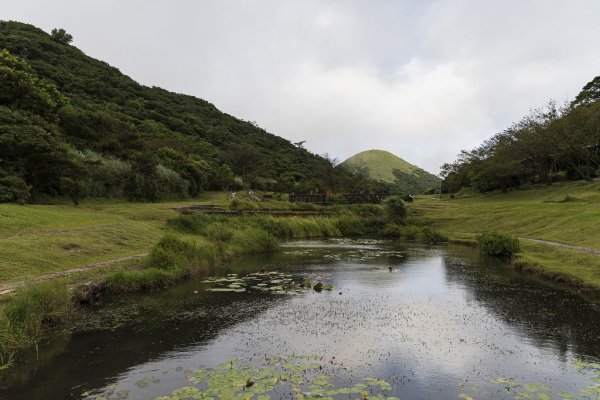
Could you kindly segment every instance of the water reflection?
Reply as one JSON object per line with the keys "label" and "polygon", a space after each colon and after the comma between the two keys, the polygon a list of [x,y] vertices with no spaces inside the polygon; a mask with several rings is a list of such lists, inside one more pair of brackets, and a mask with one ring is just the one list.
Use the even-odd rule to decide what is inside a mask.
{"label": "water reflection", "polygon": [[[114,391],[128,391],[129,399],[151,398],[188,384],[184,371],[202,366],[213,367],[229,359],[240,358],[247,362],[278,354],[297,355],[316,354],[325,365],[343,364],[357,380],[372,375],[392,382],[394,395],[409,399],[454,399],[465,389],[458,385],[476,384],[481,398],[513,398],[489,380],[505,375],[524,383],[546,383],[559,390],[575,393],[589,384],[589,377],[577,372],[571,360],[574,356],[592,358],[600,356],[598,331],[600,312],[597,307],[575,296],[519,274],[498,262],[479,259],[478,253],[468,248],[453,246],[437,247],[376,241],[345,241],[307,241],[288,244],[279,254],[244,258],[232,263],[226,272],[246,274],[263,268],[330,282],[336,288],[330,292],[308,292],[299,296],[277,295],[261,293],[206,293],[199,281],[189,281],[173,289],[122,300],[105,308],[101,320],[118,326],[111,330],[93,330],[58,345],[51,361],[44,364],[25,357],[4,381],[0,397],[42,399],[51,393],[57,398],[78,397],[86,390],[114,385]],[[119,328],[120,319],[113,317],[125,314],[128,322]],[[52,352],[53,344],[41,349],[41,355]]]}
{"label": "water reflection", "polygon": [[512,326],[520,336],[528,340],[537,347],[542,347],[558,351],[564,359],[571,353],[600,357],[600,318],[600,308],[598,304],[587,302],[578,296],[565,290],[541,283],[534,277],[529,277],[515,271],[496,260],[488,259],[472,262],[478,258],[476,251],[468,248],[451,246],[445,250],[444,259],[448,282],[462,286],[470,302],[481,304],[497,318]]}

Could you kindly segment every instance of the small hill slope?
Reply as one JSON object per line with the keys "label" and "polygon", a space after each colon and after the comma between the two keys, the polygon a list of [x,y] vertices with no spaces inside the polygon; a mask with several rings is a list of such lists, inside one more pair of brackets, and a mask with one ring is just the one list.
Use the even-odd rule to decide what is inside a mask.
{"label": "small hill slope", "polygon": [[381,150],[367,150],[359,153],[345,160],[342,164],[345,168],[352,171],[363,168],[367,170],[370,178],[386,182],[395,184],[403,191],[414,194],[419,194],[428,189],[438,187],[440,182],[438,177],[418,167],[387,151]]}

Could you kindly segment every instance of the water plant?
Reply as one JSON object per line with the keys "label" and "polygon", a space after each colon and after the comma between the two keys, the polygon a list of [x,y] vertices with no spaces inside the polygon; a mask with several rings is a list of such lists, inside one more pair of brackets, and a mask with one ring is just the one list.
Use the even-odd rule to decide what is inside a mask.
{"label": "water plant", "polygon": [[384,392],[389,392],[392,388],[388,382],[374,377],[369,377],[352,385],[343,385],[335,374],[323,373],[324,365],[318,362],[319,357],[315,355],[299,356],[284,356],[276,355],[260,360],[259,364],[251,365],[241,363],[237,360],[231,360],[218,366],[214,369],[200,369],[187,374],[187,378],[193,385],[183,387],[176,389],[166,396],[157,397],[156,400],[207,399],[241,399],[268,400],[274,395],[280,398],[284,393],[292,394],[296,400],[321,399],[330,399],[338,395],[357,395],[361,398],[397,400],[397,397],[387,397]]}

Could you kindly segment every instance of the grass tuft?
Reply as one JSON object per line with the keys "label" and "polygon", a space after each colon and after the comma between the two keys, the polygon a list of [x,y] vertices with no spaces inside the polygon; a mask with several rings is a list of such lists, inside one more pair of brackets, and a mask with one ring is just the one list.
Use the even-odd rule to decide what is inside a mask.
{"label": "grass tuft", "polygon": [[489,232],[479,235],[477,238],[480,250],[487,255],[505,257],[511,257],[520,250],[519,239],[510,235],[498,232]]}

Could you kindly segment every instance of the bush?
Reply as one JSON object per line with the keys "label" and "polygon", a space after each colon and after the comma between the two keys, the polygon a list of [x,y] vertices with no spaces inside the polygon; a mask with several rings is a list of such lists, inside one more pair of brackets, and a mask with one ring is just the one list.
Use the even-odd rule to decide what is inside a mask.
{"label": "bush", "polygon": [[406,225],[408,226],[393,224],[388,224],[382,229],[381,233],[383,237],[397,238],[407,240],[416,240],[418,237],[420,229],[418,227],[411,225]]}
{"label": "bush", "polygon": [[428,227],[424,227],[422,228],[421,229],[420,239],[422,242],[429,243],[437,243],[444,242],[448,241],[448,238],[442,234],[436,231],[435,231]]}
{"label": "bush", "polygon": [[71,294],[64,283],[60,281],[54,281],[35,284],[21,288],[3,310],[0,316],[0,336],[2,336],[2,343],[6,343],[6,338],[18,343],[29,344],[33,343],[41,337],[45,326],[56,325],[64,321],[72,314],[74,307]]}
{"label": "bush", "polygon": [[115,292],[124,292],[168,286],[188,276],[193,272],[205,272],[211,267],[215,266],[220,262],[216,250],[211,246],[199,247],[170,235],[166,235],[154,246],[142,269],[126,270],[119,270],[109,274],[106,278],[108,290]]}
{"label": "bush", "polygon": [[413,240],[425,243],[438,243],[447,241],[447,238],[439,232],[433,230],[429,227],[421,227],[413,225],[407,225],[387,224],[381,231],[381,235],[385,237],[396,238],[407,240]]}
{"label": "bush", "polygon": [[487,255],[507,257],[511,257],[520,250],[520,246],[518,238],[505,234],[497,232],[488,232],[490,233],[485,233],[478,236],[478,242],[480,250]]}
{"label": "bush", "polygon": [[151,268],[167,270],[178,271],[183,275],[187,274],[190,269],[196,269],[216,264],[217,258],[211,248],[202,248],[190,243],[184,241],[174,236],[166,235],[154,246],[146,263],[146,268]]}
{"label": "bush", "polygon": [[156,268],[147,268],[140,270],[119,270],[107,276],[106,280],[108,289],[114,292],[130,292],[142,289],[150,289],[160,287],[165,287],[173,284],[182,278],[177,272]]}
{"label": "bush", "polygon": [[30,198],[31,186],[27,185],[24,180],[16,176],[7,175],[9,176],[0,177],[0,202],[16,202],[23,204],[27,202]]}
{"label": "bush", "polygon": [[215,222],[226,222],[227,217],[219,215],[212,215],[205,213],[192,213],[194,214],[180,215],[167,221],[167,225],[168,227],[178,231],[199,235],[205,234],[209,225]]}
{"label": "bush", "polygon": [[407,213],[406,207],[404,202],[399,196],[394,196],[389,198],[386,202],[387,211],[389,216],[390,220],[397,223],[401,223],[405,221]]}

